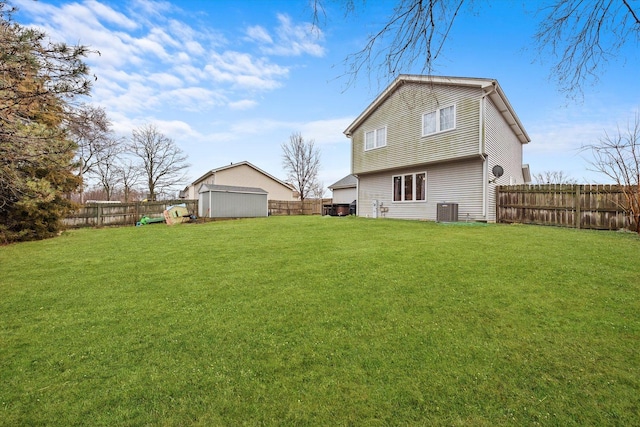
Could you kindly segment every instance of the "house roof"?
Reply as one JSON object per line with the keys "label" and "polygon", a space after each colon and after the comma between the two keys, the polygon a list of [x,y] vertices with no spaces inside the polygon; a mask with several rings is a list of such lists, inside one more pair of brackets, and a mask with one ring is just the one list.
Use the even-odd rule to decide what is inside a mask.
{"label": "house roof", "polygon": [[347,176],[339,180],[333,184],[327,187],[331,190],[349,188],[355,188],[357,185],[357,178],[353,175],[347,175]]}
{"label": "house roof", "polygon": [[490,97],[522,144],[530,142],[531,140],[518,117],[499,84],[496,79],[482,78],[456,77],[421,75],[412,75],[402,74],[397,77],[348,127],[343,133],[350,138],[354,131],[385,101],[400,87],[406,83],[421,83],[435,85],[449,85],[467,87],[477,87],[483,89],[484,95]]}
{"label": "house roof", "polygon": [[280,180],[247,161],[241,161],[243,162],[233,163],[232,164],[213,169],[209,171],[194,181],[193,181],[192,185],[196,185],[197,183],[218,172],[229,169],[245,165],[250,167],[262,174],[268,177],[282,185],[294,191],[294,189],[292,185]]}
{"label": "house roof", "polygon": [[234,186],[220,185],[204,184],[199,188],[199,193],[212,191],[215,192],[245,193],[260,194],[269,194],[265,190],[255,187],[248,187]]}

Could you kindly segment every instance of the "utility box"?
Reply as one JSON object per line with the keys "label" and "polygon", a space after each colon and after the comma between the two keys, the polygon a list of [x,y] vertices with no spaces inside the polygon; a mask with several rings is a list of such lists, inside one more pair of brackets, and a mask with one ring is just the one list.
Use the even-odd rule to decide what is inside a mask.
{"label": "utility box", "polygon": [[458,222],[458,203],[437,203],[437,222]]}

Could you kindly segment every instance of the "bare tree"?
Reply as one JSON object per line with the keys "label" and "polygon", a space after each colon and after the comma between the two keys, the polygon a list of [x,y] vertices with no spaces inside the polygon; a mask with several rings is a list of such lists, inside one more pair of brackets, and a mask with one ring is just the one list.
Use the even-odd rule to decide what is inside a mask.
{"label": "bare tree", "polygon": [[190,166],[187,162],[187,157],[174,141],[163,134],[154,125],[148,124],[133,130],[131,143],[129,149],[132,155],[139,159],[146,178],[150,198],[154,200],[157,195],[182,182],[186,179],[186,169]]}
{"label": "bare tree", "polygon": [[281,145],[283,152],[283,166],[288,174],[288,178],[293,184],[295,188],[299,193],[300,200],[304,201],[312,193],[313,189],[317,184],[317,177],[320,165],[320,152],[315,146],[314,140],[305,141],[300,133],[292,133],[289,138],[289,142]]}
{"label": "bare tree", "polygon": [[131,195],[135,190],[142,176],[142,172],[139,166],[133,163],[132,159],[125,157],[121,157],[117,169],[117,173],[122,186],[123,198],[125,203],[129,202]]}
{"label": "bare tree", "polygon": [[577,184],[577,181],[564,173],[566,172],[559,170],[561,171],[546,171],[532,175],[534,179],[537,184],[565,184],[570,185]]}
{"label": "bare tree", "polygon": [[[549,0],[544,3],[536,3],[539,13],[538,31],[534,34],[534,45],[543,55],[550,53],[555,59],[550,74],[558,82],[560,90],[565,91],[569,96],[582,93],[582,86],[591,78],[597,80],[598,72],[606,61],[616,56],[625,43],[638,43],[640,36],[640,11],[637,3],[629,0]],[[395,78],[398,74],[410,72],[418,65],[424,73],[430,74],[441,54],[457,17],[465,11],[473,11],[481,0],[398,0],[387,22],[369,35],[362,49],[348,56],[345,61],[349,83],[353,83],[363,71],[366,75],[378,74],[385,81]],[[312,0],[310,4],[315,25],[320,25],[320,17],[325,15],[324,0]],[[341,0],[346,14],[354,13],[358,7],[356,0]]]}
{"label": "bare tree", "polygon": [[110,136],[106,144],[96,153],[94,166],[89,172],[96,177],[101,186],[102,186],[106,196],[106,200],[111,200],[117,188],[121,183],[121,158],[124,154],[124,141],[121,139],[117,139]]}
{"label": "bare tree", "polygon": [[68,137],[77,144],[78,175],[82,176],[89,172],[93,171],[99,161],[99,157],[102,151],[110,148],[112,136],[111,123],[106,114],[103,108],[85,104],[81,104],[78,108],[70,110],[67,114],[66,129]]}
{"label": "bare tree", "polygon": [[77,144],[76,160],[78,164],[78,176],[84,180],[80,191],[80,202],[84,201],[83,190],[87,175],[94,176],[105,188],[106,195],[111,196],[111,191],[107,188],[113,188],[115,181],[115,162],[124,149],[124,141],[115,137],[112,128],[112,124],[103,108],[90,105],[83,104],[67,113],[66,128],[68,137]]}
{"label": "bare tree", "polygon": [[626,129],[618,128],[615,134],[605,133],[598,143],[587,145],[582,149],[592,152],[593,159],[590,163],[592,170],[603,174],[613,181],[622,188],[626,203],[623,207],[632,218],[635,229],[640,235],[640,112],[636,112],[633,122],[628,123]]}
{"label": "bare tree", "polygon": [[324,197],[325,191],[326,190],[323,182],[317,181],[314,182],[316,183],[312,186],[311,190],[311,194],[314,198],[321,199]]}
{"label": "bare tree", "polygon": [[96,174],[104,192],[107,201],[112,200],[113,195],[118,185],[119,181],[119,177],[117,165],[114,163],[108,162],[103,163],[98,163],[96,167]]}
{"label": "bare tree", "polygon": [[587,80],[593,78],[594,84],[598,79],[598,72],[603,65],[617,54],[626,42],[640,41],[640,10],[637,3],[626,0],[595,0],[591,1],[575,0],[555,0],[549,6],[541,9],[545,13],[539,24],[535,38],[539,51],[543,54],[550,52],[557,60],[551,71],[551,76],[557,80],[561,90],[571,94],[582,93],[582,88]]}
{"label": "bare tree", "polygon": [[[435,62],[438,58],[447,39],[449,33],[465,0],[399,0],[388,22],[380,29],[369,36],[363,49],[348,56],[345,61],[348,67],[348,73],[354,80],[364,67],[367,74],[371,74],[372,70],[377,70],[387,77],[394,78],[404,70],[412,69],[416,63],[421,62],[422,73],[430,74]],[[355,11],[355,6],[352,1],[347,4],[347,13]]]}

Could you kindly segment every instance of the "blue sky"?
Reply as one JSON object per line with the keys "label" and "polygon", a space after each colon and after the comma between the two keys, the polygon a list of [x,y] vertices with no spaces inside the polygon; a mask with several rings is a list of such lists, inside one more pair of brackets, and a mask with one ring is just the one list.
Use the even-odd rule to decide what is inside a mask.
{"label": "blue sky", "polygon": [[[189,156],[190,169],[188,175],[191,181],[213,168],[245,160],[284,180],[281,146],[294,131],[314,140],[323,157],[319,179],[327,186],[350,173],[350,141],[341,133],[389,82],[363,74],[350,87],[346,84],[344,58],[362,48],[368,34],[379,29],[386,21],[395,2],[359,2],[356,13],[346,17],[339,1],[329,0],[321,28],[311,31],[312,16],[308,1],[217,0],[213,1],[87,0],[64,1],[42,0],[14,0],[20,11],[14,16],[18,22],[43,28],[53,40],[89,46],[102,54],[86,59],[97,79],[89,102],[104,107],[118,135],[129,137],[132,129],[152,122]],[[457,19],[433,74],[451,76],[497,78],[533,142],[524,147],[524,159],[534,173],[558,169],[581,183],[607,182],[604,176],[588,171],[588,155],[580,152],[580,146],[596,142],[606,132],[615,132],[617,125],[624,126],[640,108],[640,57],[637,44],[631,44],[604,67],[597,84],[586,86],[584,100],[569,101],[549,78],[550,58],[540,58],[533,43],[538,2],[506,1],[477,2]],[[402,73],[418,73],[421,69],[407,69]]]}

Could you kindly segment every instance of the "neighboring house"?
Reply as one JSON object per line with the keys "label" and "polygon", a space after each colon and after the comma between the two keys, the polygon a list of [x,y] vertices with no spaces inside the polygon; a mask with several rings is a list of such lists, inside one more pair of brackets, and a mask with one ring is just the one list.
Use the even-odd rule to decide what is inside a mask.
{"label": "neighboring house", "polygon": [[348,175],[328,187],[332,192],[332,203],[337,204],[350,204],[357,199],[357,178],[353,175]]}
{"label": "neighboring house", "polygon": [[[531,140],[497,81],[493,79],[401,75],[365,109],[344,132],[351,140],[352,173],[358,178],[358,216],[437,220],[438,204],[457,204],[459,220],[495,221],[495,186],[500,185],[522,184],[531,181],[528,166],[522,164],[522,146]],[[492,172],[497,165],[502,166],[503,175],[497,179]]]}
{"label": "neighboring house", "polygon": [[203,184],[259,188],[267,192],[268,200],[298,200],[298,195],[292,186],[278,179],[248,162],[244,161],[211,170],[196,180],[181,192],[181,198],[192,199],[198,199],[200,188]]}

